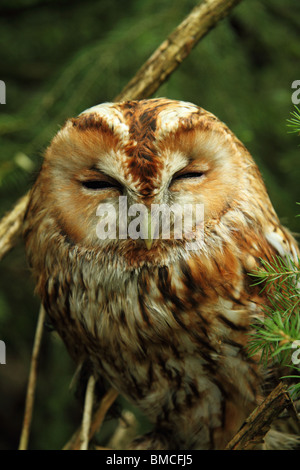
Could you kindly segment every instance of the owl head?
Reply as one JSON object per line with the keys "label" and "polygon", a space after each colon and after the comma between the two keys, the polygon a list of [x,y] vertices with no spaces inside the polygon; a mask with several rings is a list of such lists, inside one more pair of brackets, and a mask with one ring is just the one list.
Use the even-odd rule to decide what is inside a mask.
{"label": "owl head", "polygon": [[[212,114],[191,103],[166,99],[150,99],[150,100],[104,103],[88,109],[75,118],[68,120],[54,138],[46,152],[42,168],[32,192],[25,229],[38,231],[37,241],[41,246],[65,243],[90,253],[112,253],[130,265],[148,263],[164,263],[176,256],[186,256],[196,231],[198,237],[192,249],[202,250],[205,255],[212,249],[220,246],[235,233],[248,227],[261,229],[266,219],[266,212],[271,219],[276,216],[267,195],[261,176],[250,154],[229,129]],[[170,223],[163,235],[160,223],[166,222],[168,215]],[[186,231],[183,223],[191,221]],[[193,212],[195,207],[200,208],[199,213]],[[158,217],[153,221],[155,210]]]}

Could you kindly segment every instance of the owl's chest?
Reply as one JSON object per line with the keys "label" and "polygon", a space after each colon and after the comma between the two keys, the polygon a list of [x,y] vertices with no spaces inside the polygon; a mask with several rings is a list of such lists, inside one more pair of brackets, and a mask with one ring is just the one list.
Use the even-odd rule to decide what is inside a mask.
{"label": "owl's chest", "polygon": [[[231,396],[233,401],[253,402],[254,398],[251,391],[256,388],[257,372],[247,363],[243,352],[244,332],[238,332],[237,326],[231,340],[228,327],[216,319],[224,305],[202,301],[196,292],[185,296],[183,287],[179,282],[166,287],[166,296],[162,298],[159,286],[151,281],[151,289],[142,289],[138,282],[127,282],[126,289],[119,286],[118,291],[113,292],[108,289],[102,292],[103,300],[101,318],[93,320],[95,340],[89,350],[97,369],[123,395],[140,407],[151,420],[167,422],[175,420],[177,428],[196,426],[200,419],[217,427],[221,425],[222,403],[226,396]],[[184,418],[180,417],[182,409],[186,410]],[[209,313],[212,320],[209,324]],[[199,416],[195,422],[195,415]]]}
{"label": "owl's chest", "polygon": [[248,312],[239,305],[237,310],[233,301],[215,294],[211,295],[194,285],[188,286],[174,268],[171,276],[169,269],[118,274],[104,270],[100,276],[87,278],[82,272],[78,273],[74,282],[69,282],[66,290],[62,284],[54,289],[54,282],[48,282],[49,292],[56,295],[56,307],[52,312],[53,317],[60,326],[60,331],[70,350],[78,346],[79,354],[87,354],[95,364],[95,369],[102,375],[122,394],[133,401],[152,419],[160,419],[168,421],[173,413],[182,409],[189,410],[186,423],[178,423],[178,428],[184,425],[189,427],[195,411],[202,407],[202,414],[219,423],[222,397],[230,395],[235,401],[235,392],[253,401],[252,391],[257,381],[257,375],[253,366],[245,360],[244,348],[249,321]]}
{"label": "owl's chest", "polygon": [[[137,356],[146,356],[148,348],[159,345],[176,343],[177,332],[189,326],[191,311],[190,306],[185,302],[188,294],[180,281],[175,278],[164,281],[164,290],[162,290],[161,280],[157,272],[124,273],[120,278],[116,275],[106,275],[100,283],[93,286],[89,285],[89,290],[82,295],[80,291],[74,306],[77,310],[76,314],[85,328],[96,340],[100,349],[109,348],[122,354],[130,351]],[[83,310],[85,312],[84,316],[80,315]]]}
{"label": "owl's chest", "polygon": [[[233,301],[219,295],[216,289],[204,290],[201,285],[183,282],[182,272],[173,264],[172,269],[164,266],[153,270],[148,269],[126,272],[102,269],[96,277],[90,270],[86,273],[79,270],[70,282],[53,280],[48,281],[48,301],[55,323],[59,324],[66,334],[71,330],[81,343],[99,356],[110,356],[116,361],[122,358],[138,360],[147,357],[150,351],[165,349],[176,358],[185,355],[201,354],[202,359],[216,357],[220,352],[220,346],[226,338],[231,337],[231,341],[243,348],[245,340],[243,335],[249,324],[249,316],[247,311]],[[56,301],[52,309],[54,296]],[[71,336],[68,342],[73,342]]]}
{"label": "owl's chest", "polygon": [[75,290],[72,296],[73,302],[70,306],[74,311],[76,321],[85,335],[89,351],[98,358],[97,361],[106,364],[106,370],[115,369],[117,373],[122,375],[132,365],[138,365],[142,378],[150,377],[155,371],[148,367],[149,358],[153,364],[157,364],[161,374],[171,375],[162,368],[162,364],[172,364],[171,376],[177,376],[173,364],[182,362],[189,358],[197,358],[197,365],[206,364],[212,371],[221,356],[227,355],[235,361],[246,341],[245,331],[249,322],[248,314],[239,305],[239,310],[234,310],[234,303],[217,295],[212,296],[204,295],[201,289],[189,288],[174,269],[171,277],[167,268],[159,270],[124,274],[120,277],[108,272],[99,283],[95,282],[94,287],[90,282],[88,291]]}

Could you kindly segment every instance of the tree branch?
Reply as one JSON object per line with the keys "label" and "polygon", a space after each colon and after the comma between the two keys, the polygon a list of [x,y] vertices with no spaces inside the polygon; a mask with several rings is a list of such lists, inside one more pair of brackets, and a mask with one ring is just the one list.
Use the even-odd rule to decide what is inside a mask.
{"label": "tree branch", "polygon": [[254,410],[247,419],[239,431],[228,444],[224,450],[249,450],[262,442],[270,427],[274,420],[277,419],[285,408],[289,408],[292,412],[294,418],[298,419],[293,403],[287,391],[287,384],[280,383],[268,396],[263,403]]}
{"label": "tree branch", "polygon": [[[205,0],[196,6],[185,19],[156,50],[128,84],[123,90],[114,100],[117,101],[146,98],[152,95],[189,54],[198,42],[202,38],[223,18],[228,15],[232,8],[238,4],[242,0]],[[17,242],[18,238],[21,234],[23,220],[29,198],[27,193],[6,216],[0,221],[0,260]]]}
{"label": "tree branch", "polygon": [[18,238],[21,234],[22,230],[22,226],[25,213],[29,200],[29,193],[27,193],[18,201],[13,209],[7,214],[3,218],[0,223],[0,261],[6,253],[17,243]]}
{"label": "tree branch", "polygon": [[[99,430],[103,422],[107,412],[112,405],[118,396],[118,392],[112,388],[108,390],[108,391],[102,399],[99,407],[94,414],[91,421],[89,428],[89,441],[93,437],[95,433]],[[80,427],[73,435],[64,447],[63,450],[79,450],[81,443],[82,427]]]}
{"label": "tree branch", "polygon": [[90,375],[87,385],[85,400],[84,409],[81,428],[80,437],[80,450],[88,450],[89,441],[89,437],[91,425],[91,419],[94,399],[94,395],[95,385],[96,381],[94,375]]}
{"label": "tree branch", "polygon": [[172,73],[182,62],[201,39],[222,19],[227,16],[233,7],[238,4],[242,0],[205,0],[195,7],[185,19],[156,50],[117,97],[116,101],[135,99],[141,99],[153,95],[163,82],[165,82]]}
{"label": "tree branch", "polygon": [[32,354],[31,364],[28,383],[23,424],[19,446],[19,450],[26,450],[28,446],[29,437],[31,425],[33,408],[35,395],[36,383],[37,376],[38,360],[40,349],[43,331],[43,326],[45,319],[45,311],[42,305],[40,309],[37,325]]}

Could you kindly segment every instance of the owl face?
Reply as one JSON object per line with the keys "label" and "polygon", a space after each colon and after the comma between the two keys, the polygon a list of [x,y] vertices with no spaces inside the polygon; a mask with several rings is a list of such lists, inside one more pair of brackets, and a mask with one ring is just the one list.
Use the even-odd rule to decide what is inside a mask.
{"label": "owl face", "polygon": [[[118,103],[105,103],[86,110],[76,118],[69,120],[53,140],[46,154],[39,180],[39,184],[47,198],[48,209],[58,225],[59,232],[65,234],[69,241],[77,246],[95,250],[112,250],[129,260],[137,259],[141,262],[156,262],[172,254],[175,246],[184,253],[188,241],[185,233],[175,240],[171,226],[170,237],[152,240],[150,246],[145,240],[119,236],[120,214],[124,210],[119,201],[126,201],[127,209],[136,204],[141,204],[149,210],[158,205],[171,206],[180,211],[187,205],[202,205],[204,210],[204,237],[209,236],[209,232],[224,213],[238,201],[241,205],[249,204],[249,175],[255,166],[250,156],[225,125],[218,121],[213,115],[190,103],[162,99]],[[116,237],[101,239],[97,235],[97,208],[104,203],[115,209],[107,214],[107,221],[116,224]]]}

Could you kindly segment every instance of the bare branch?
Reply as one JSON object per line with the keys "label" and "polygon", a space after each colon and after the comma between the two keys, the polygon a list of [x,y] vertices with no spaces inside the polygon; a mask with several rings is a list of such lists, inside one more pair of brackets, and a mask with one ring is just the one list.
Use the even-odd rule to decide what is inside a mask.
{"label": "bare branch", "polygon": [[38,360],[40,349],[45,318],[45,311],[42,305],[40,309],[37,325],[32,354],[31,364],[29,377],[27,391],[25,407],[24,418],[19,447],[19,450],[26,450],[28,446],[29,437],[32,419],[32,414],[34,402],[36,385],[37,376]]}
{"label": "bare branch", "polygon": [[156,50],[122,91],[116,98],[116,101],[145,98],[153,95],[163,82],[165,82],[172,73],[190,53],[199,41],[202,38],[223,18],[228,15],[232,8],[238,4],[242,0],[205,0],[195,7],[185,19]]}
{"label": "bare branch", "polygon": [[[286,407],[294,410],[294,407],[293,403],[287,391],[287,385],[280,383],[268,396],[260,406],[255,409],[247,419],[239,431],[229,443],[224,450],[249,450],[261,443],[262,443],[265,436],[269,430],[271,425],[278,417]],[[294,411],[294,416],[297,415]]]}
{"label": "bare branch", "polygon": [[5,216],[3,218],[0,223],[0,260],[17,242],[19,236],[20,236],[22,229],[23,220],[27,205],[29,201],[29,193],[27,193],[18,201],[13,209]]}
{"label": "bare branch", "polygon": [[[111,388],[106,394],[103,398],[101,402],[99,407],[92,418],[89,433],[89,441],[94,435],[100,428],[109,409],[112,405],[116,399],[118,395],[118,393],[115,389]],[[79,428],[73,435],[64,447],[63,450],[76,450],[80,448],[81,434],[81,428]]]}
{"label": "bare branch", "polygon": [[84,409],[80,437],[80,450],[88,450],[89,441],[89,437],[91,424],[91,418],[93,406],[94,397],[95,383],[96,383],[95,378],[92,374],[89,378],[87,385],[86,392]]}

